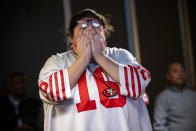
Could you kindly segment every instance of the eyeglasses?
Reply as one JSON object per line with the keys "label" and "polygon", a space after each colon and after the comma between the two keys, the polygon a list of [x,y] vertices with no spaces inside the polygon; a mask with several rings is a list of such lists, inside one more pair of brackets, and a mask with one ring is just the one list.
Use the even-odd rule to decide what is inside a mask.
{"label": "eyeglasses", "polygon": [[81,21],[77,21],[80,25],[81,23],[81,26],[83,29],[87,27],[89,22],[90,23],[91,23],[92,26],[96,28],[100,27],[100,23],[98,21],[92,20],[85,20]]}

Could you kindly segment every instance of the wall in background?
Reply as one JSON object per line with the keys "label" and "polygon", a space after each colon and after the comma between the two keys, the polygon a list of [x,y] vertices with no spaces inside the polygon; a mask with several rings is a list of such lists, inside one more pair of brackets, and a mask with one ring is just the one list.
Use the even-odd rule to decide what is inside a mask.
{"label": "wall in background", "polygon": [[62,4],[60,0],[19,0],[15,1],[4,1],[3,6],[4,6],[3,11],[4,22],[3,29],[3,37],[1,45],[1,56],[3,60],[2,65],[2,69],[0,77],[1,79],[0,83],[1,89],[0,96],[5,95],[6,90],[5,85],[5,81],[9,75],[13,72],[17,71],[25,72],[28,76],[28,85],[27,94],[32,97],[39,99],[38,94],[38,86],[37,82],[39,73],[43,65],[47,59],[49,57],[53,54],[55,54],[58,52],[62,52],[66,50],[66,47],[62,37],[63,37],[63,25],[64,21],[63,14],[63,9]]}
{"label": "wall in background", "polygon": [[178,15],[177,0],[171,0],[173,1],[168,0],[160,1],[153,0],[149,1],[136,0],[137,19],[138,23],[139,36],[141,53],[141,57],[142,63],[146,68],[150,70],[152,78],[152,80],[147,89],[147,92],[150,98],[150,102],[149,109],[151,117],[153,112],[154,101],[156,97],[164,88],[166,84],[165,75],[167,68],[168,64],[174,61],[178,61],[183,63],[183,54],[181,46],[180,29]]}
{"label": "wall in background", "polygon": [[[195,61],[194,66],[195,64],[195,75],[196,73],[196,23],[195,25],[196,21],[196,14],[195,16],[196,9],[193,2],[195,1],[191,0],[187,0],[188,2],[187,1],[188,5],[188,10],[190,22],[190,25],[191,29],[190,27],[192,42],[192,47],[193,53],[194,57],[193,55]],[[196,87],[195,88],[196,90]]]}

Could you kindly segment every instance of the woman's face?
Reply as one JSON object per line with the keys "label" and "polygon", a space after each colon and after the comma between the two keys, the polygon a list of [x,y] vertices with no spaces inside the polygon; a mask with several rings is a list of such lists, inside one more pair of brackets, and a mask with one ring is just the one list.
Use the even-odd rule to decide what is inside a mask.
{"label": "woman's face", "polygon": [[101,24],[97,19],[93,18],[84,18],[80,20],[79,20],[77,25],[74,29],[73,37],[71,38],[71,42],[73,45],[78,43],[77,42],[79,36],[79,32],[85,30],[91,31],[90,32],[90,34],[92,30],[96,30],[96,32],[101,34],[104,38],[105,40],[104,30],[102,25]]}

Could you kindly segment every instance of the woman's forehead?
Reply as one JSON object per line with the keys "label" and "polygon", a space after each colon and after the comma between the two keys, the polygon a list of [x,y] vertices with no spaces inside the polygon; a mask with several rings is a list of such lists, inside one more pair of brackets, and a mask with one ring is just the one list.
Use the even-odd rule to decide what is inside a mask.
{"label": "woman's forehead", "polygon": [[93,20],[98,21],[98,19],[91,17],[85,17],[81,19],[80,20],[80,21],[85,20]]}

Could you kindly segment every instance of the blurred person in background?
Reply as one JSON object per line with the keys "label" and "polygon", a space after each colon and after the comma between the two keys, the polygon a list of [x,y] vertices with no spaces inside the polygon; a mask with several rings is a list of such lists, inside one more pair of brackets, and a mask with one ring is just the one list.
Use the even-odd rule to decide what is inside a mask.
{"label": "blurred person in background", "polygon": [[104,16],[90,9],[86,9],[75,13],[70,22],[69,35],[71,46],[71,50],[51,56],[40,71],[38,84],[40,88],[40,98],[43,100],[45,117],[44,122],[44,130],[47,131],[151,131],[152,129],[146,105],[143,99],[143,95],[147,86],[151,79],[149,71],[139,64],[130,52],[124,49],[113,47],[107,47],[106,39],[112,30],[112,27]]}
{"label": "blurred person in background", "polygon": [[1,128],[4,130],[9,131],[41,131],[43,127],[42,128],[43,116],[42,106],[41,102],[39,102],[27,96],[26,96],[25,92],[27,84],[27,76],[22,72],[14,72],[8,77],[7,81],[8,95],[0,100],[3,106],[1,106],[1,111],[3,120]]}
{"label": "blurred person in background", "polygon": [[177,62],[173,62],[168,66],[168,70],[166,74],[166,78],[168,82],[166,89],[161,92],[157,97],[155,102],[154,113],[154,119],[153,126],[155,131],[196,131],[196,123],[195,125],[196,119],[196,101],[195,103],[196,97],[196,91],[192,90],[188,83],[186,81],[186,77],[184,69],[181,63]]}

